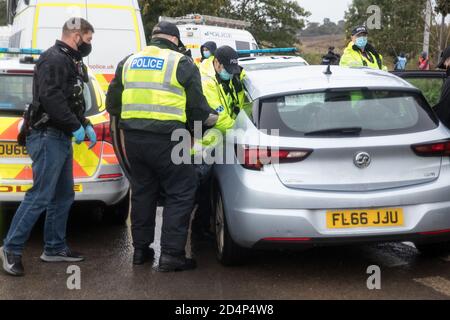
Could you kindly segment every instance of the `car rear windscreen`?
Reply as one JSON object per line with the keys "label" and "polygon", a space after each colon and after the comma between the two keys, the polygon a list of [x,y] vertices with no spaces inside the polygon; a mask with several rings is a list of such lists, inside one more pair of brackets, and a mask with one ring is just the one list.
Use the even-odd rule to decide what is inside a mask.
{"label": "car rear windscreen", "polygon": [[32,76],[16,75],[2,75],[0,78],[0,111],[21,111],[25,110],[26,105],[32,102]]}
{"label": "car rear windscreen", "polygon": [[327,90],[328,91],[289,95],[267,99],[261,102],[259,125],[260,129],[271,130],[278,129],[281,136],[289,136],[293,137],[308,136],[313,132],[343,128],[361,128],[359,136],[373,136],[410,133],[431,130],[438,126],[438,121],[432,112],[430,107],[420,94],[412,92],[385,90],[341,90],[337,91]]}
{"label": "car rear windscreen", "polygon": [[256,63],[248,64],[244,65],[244,69],[247,71],[264,70],[270,70],[284,68],[289,67],[293,67],[304,66],[307,64],[303,62],[267,62],[265,63]]}
{"label": "car rear windscreen", "polygon": [[[27,104],[31,103],[33,98],[32,93],[32,87],[33,79],[32,75],[0,75],[0,112],[11,112],[15,113],[22,112],[25,110]],[[85,84],[84,92],[84,96],[86,104],[86,116],[89,116],[98,113],[98,109],[97,98],[95,94],[91,79],[89,83]]]}

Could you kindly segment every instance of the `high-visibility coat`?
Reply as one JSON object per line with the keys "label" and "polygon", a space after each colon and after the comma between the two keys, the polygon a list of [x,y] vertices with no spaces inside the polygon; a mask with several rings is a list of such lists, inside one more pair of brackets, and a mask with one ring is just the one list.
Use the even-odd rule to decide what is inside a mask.
{"label": "high-visibility coat", "polygon": [[383,65],[383,58],[381,54],[378,53],[379,61],[376,56],[373,52],[367,51],[366,52],[367,55],[370,56],[370,59],[362,54],[361,50],[357,50],[353,49],[354,43],[351,41],[345,49],[340,61],[340,66],[351,67],[369,67],[375,69],[383,70],[387,71],[387,67]]}
{"label": "high-visibility coat", "polygon": [[122,106],[121,119],[150,119],[166,121],[179,121],[186,124],[186,93],[184,88],[177,80],[177,72],[178,64],[183,55],[170,49],[164,49],[154,46],[148,46],[142,51],[129,57],[124,65],[122,79],[124,90],[122,96]]}

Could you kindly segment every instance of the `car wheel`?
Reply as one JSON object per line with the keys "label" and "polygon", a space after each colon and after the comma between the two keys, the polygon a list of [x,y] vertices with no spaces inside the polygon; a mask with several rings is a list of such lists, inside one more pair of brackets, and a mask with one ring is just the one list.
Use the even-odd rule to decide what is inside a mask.
{"label": "car wheel", "polygon": [[105,208],[104,217],[109,221],[113,223],[113,224],[122,225],[126,224],[127,219],[128,219],[130,207],[130,193],[126,193],[128,194],[118,203],[112,206],[109,206]]}
{"label": "car wheel", "polygon": [[436,256],[448,253],[450,252],[450,241],[446,241],[448,242],[430,243],[421,243],[415,244],[416,247],[422,254],[430,256]]}
{"label": "car wheel", "polygon": [[226,266],[230,266],[239,265],[245,262],[244,259],[246,250],[235,243],[231,237],[228,228],[227,221],[223,204],[222,196],[219,191],[216,196],[215,215],[215,223],[216,245],[216,251],[219,262]]}

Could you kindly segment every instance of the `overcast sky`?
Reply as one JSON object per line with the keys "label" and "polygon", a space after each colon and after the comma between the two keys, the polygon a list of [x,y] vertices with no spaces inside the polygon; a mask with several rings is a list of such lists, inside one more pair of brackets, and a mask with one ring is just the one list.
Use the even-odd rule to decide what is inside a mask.
{"label": "overcast sky", "polygon": [[329,18],[333,21],[336,22],[343,19],[349,4],[351,4],[353,0],[297,0],[301,7],[302,7],[311,13],[311,15],[308,19],[308,21],[313,22],[322,22],[324,18]]}
{"label": "overcast sky", "polygon": [[[345,11],[349,8],[348,7],[352,2],[352,0],[297,0],[301,7],[302,7],[311,13],[311,15],[308,19],[309,22],[323,22],[323,18],[330,18],[333,22],[337,22],[344,18]],[[450,14],[445,21],[450,22]],[[435,0],[432,0],[434,5]]]}

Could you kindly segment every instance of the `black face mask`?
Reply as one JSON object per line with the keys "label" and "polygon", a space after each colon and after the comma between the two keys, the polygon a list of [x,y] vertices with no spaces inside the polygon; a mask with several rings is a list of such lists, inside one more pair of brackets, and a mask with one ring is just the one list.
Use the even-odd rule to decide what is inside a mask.
{"label": "black face mask", "polygon": [[81,39],[81,43],[82,44],[78,45],[78,50],[83,58],[87,56],[91,53],[92,49],[92,44],[89,44],[85,42]]}

